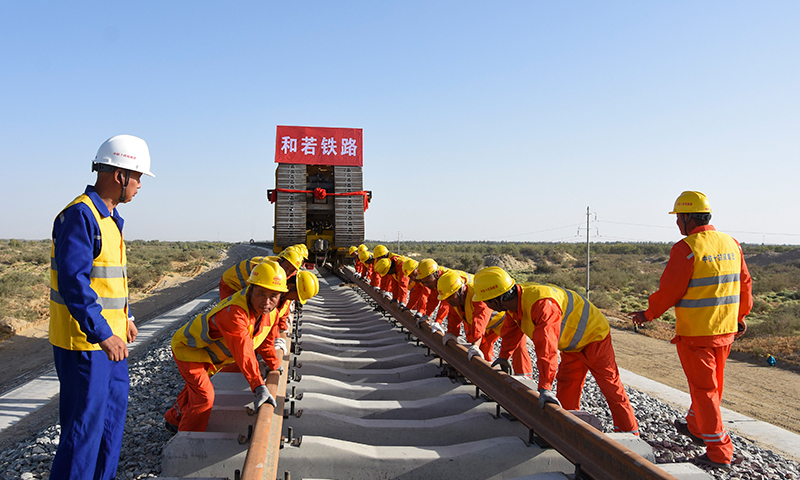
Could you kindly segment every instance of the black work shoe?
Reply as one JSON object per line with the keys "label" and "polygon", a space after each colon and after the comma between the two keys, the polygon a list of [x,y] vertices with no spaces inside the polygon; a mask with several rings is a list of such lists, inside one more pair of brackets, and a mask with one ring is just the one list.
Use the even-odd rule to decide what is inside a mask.
{"label": "black work shoe", "polygon": [[732,468],[730,463],[721,463],[715,462],[709,459],[706,452],[703,454],[693,459],[695,464],[701,465],[728,470]]}
{"label": "black work shoe", "polygon": [[673,423],[677,431],[681,434],[690,438],[695,445],[701,446],[705,446],[705,442],[702,438],[691,433],[686,422],[676,419]]}
{"label": "black work shoe", "polygon": [[178,432],[178,427],[172,424],[165,420],[165,426],[166,430],[173,434],[177,434]]}

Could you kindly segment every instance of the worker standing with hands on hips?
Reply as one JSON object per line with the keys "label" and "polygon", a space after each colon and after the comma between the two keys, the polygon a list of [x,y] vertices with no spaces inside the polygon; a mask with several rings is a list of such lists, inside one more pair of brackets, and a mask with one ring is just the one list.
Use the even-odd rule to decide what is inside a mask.
{"label": "worker standing with hands on hips", "polygon": [[739,243],[728,235],[717,231],[709,224],[712,211],[707,197],[701,192],[685,191],[676,200],[671,214],[676,214],[678,227],[685,238],[672,246],[669,261],[661,277],[658,290],[649,296],[649,309],[628,314],[636,325],[640,325],[658,318],[671,307],[675,306],[676,324],[676,335],[671,342],[675,345],[689,385],[692,403],[684,423],[676,420],[675,425],[679,432],[689,437],[698,445],[706,444],[707,452],[695,459],[696,463],[729,470],[733,456],[733,444],[722,422],[720,403],[723,391],[724,367],[734,339],[743,335],[746,330],[745,317],[752,308],[752,281]]}
{"label": "worker standing with hands on hips", "polygon": [[125,246],[122,233],[123,220],[115,207],[131,201],[141,187],[141,175],[151,176],[149,150],[144,140],[130,135],[117,135],[101,145],[93,162],[92,171],[97,171],[96,182],[64,208],[56,217],[52,231],[50,315],[49,338],[53,346],[55,365],[60,385],[59,411],[61,427],[60,441],[51,470],[51,478],[88,479],[110,479],[116,476],[126,416],[129,389],[128,356],[127,344],[134,341],[138,332],[129,310]]}
{"label": "worker standing with hands on hips", "polygon": [[[541,409],[548,403],[561,405],[568,410],[579,410],[586,374],[590,370],[607,402],[612,416],[615,432],[639,433],[638,423],[620,377],[611,340],[609,322],[594,304],[575,292],[554,285],[535,283],[516,284],[509,274],[499,267],[487,267],[476,273],[474,280],[475,294],[472,301],[482,301],[493,310],[506,312],[502,333],[501,358],[509,358],[510,349],[519,345],[519,336],[526,335],[533,341],[537,358],[539,403]],[[552,394],[553,379],[558,381],[557,395]],[[557,362],[561,350],[561,364]]]}
{"label": "worker standing with hands on hips", "polygon": [[287,292],[286,273],[276,261],[265,260],[254,267],[247,281],[247,287],[228,297],[207,313],[202,313],[177,330],[171,341],[172,352],[179,371],[186,383],[173,406],[165,414],[166,428],[173,433],[179,431],[206,431],[215,395],[210,377],[225,366],[235,362],[246,379],[256,398],[254,405],[256,411],[264,402],[276,407],[276,401],[268,390],[260,373],[255,351],[267,337],[277,319],[277,307],[282,293]]}

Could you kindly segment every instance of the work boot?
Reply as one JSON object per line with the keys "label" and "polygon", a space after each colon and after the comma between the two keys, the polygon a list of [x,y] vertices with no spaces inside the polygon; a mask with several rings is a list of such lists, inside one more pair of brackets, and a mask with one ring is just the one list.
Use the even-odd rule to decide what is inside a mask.
{"label": "work boot", "polygon": [[715,462],[709,459],[707,453],[705,453],[695,458],[692,461],[696,464],[701,465],[727,470],[731,470],[731,463],[721,463]]}
{"label": "work boot", "polygon": [[673,423],[677,431],[681,434],[690,438],[695,445],[701,446],[705,446],[705,442],[702,438],[691,433],[686,422],[682,420],[676,419]]}

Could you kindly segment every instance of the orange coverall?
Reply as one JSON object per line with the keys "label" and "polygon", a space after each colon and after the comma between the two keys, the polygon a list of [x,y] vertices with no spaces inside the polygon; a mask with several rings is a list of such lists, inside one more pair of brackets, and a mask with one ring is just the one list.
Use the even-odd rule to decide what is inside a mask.
{"label": "orange coverall", "polygon": [[[534,303],[531,309],[530,316],[535,326],[531,339],[534,344],[539,374],[538,389],[552,389],[554,379],[558,381],[557,397],[561,403],[563,408],[569,410],[579,410],[582,392],[587,372],[591,372],[606,400],[612,415],[615,431],[639,433],[638,423],[619,376],[610,334],[602,340],[590,343],[578,352],[561,352],[561,366],[558,362],[558,346],[563,313],[558,303],[549,298],[544,298]],[[508,358],[512,348],[520,344],[520,338],[525,336],[519,325],[522,315],[522,288],[517,284],[518,294],[518,304],[515,311],[507,311],[501,335],[503,339],[500,358]]]}
{"label": "orange coverall", "polygon": [[[708,459],[719,463],[731,463],[733,455],[733,444],[722,422],[720,406],[724,383],[724,369],[735,334],[727,334],[691,337],[676,335],[671,342],[675,345],[689,385],[692,403],[686,418],[690,432],[706,440]],[[649,321],[657,318],[681,300],[686,291],[694,269],[694,260],[691,247],[682,239],[672,246],[669,261],[659,281],[659,289],[649,297],[649,305],[644,315]],[[752,292],[752,279],[739,246],[741,262],[739,309],[737,321],[741,321],[750,311],[753,303]],[[696,227],[690,234],[716,230],[710,225]]]}
{"label": "orange coverall", "polygon": [[[275,314],[265,313],[257,319],[254,314],[248,315],[241,307],[233,305],[214,315],[213,322],[209,322],[209,334],[213,339],[221,335],[235,362],[253,390],[264,383],[261,377],[254,349],[253,338],[259,335],[264,328],[271,328]],[[186,383],[172,408],[164,414],[166,421],[177,426],[180,431],[205,431],[208,423],[215,396],[210,377],[219,369],[211,363],[187,362],[175,359],[178,369]],[[250,326],[254,327],[252,337],[249,332]]]}

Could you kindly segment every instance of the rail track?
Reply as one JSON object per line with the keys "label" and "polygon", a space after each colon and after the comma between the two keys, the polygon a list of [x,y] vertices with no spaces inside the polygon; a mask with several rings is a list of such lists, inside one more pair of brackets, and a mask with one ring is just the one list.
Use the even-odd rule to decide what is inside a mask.
{"label": "rail track", "polygon": [[582,478],[598,480],[710,478],[691,464],[655,465],[646,444],[628,434],[606,435],[566,410],[550,404],[540,410],[534,384],[493,369],[477,356],[468,362],[465,346],[441,343],[441,334],[433,334],[427,325],[417,326],[411,314],[396,303],[389,302],[346,268],[320,279],[320,293],[297,312],[286,342],[292,354],[284,356],[283,373],[269,372],[267,386],[278,402],[276,409],[262,408],[256,416],[248,417],[241,406],[252,401],[252,394],[240,373],[219,373],[213,378],[217,396],[207,433],[180,432],[165,447],[161,478],[190,477],[250,479],[303,478],[370,479],[443,479]]}

